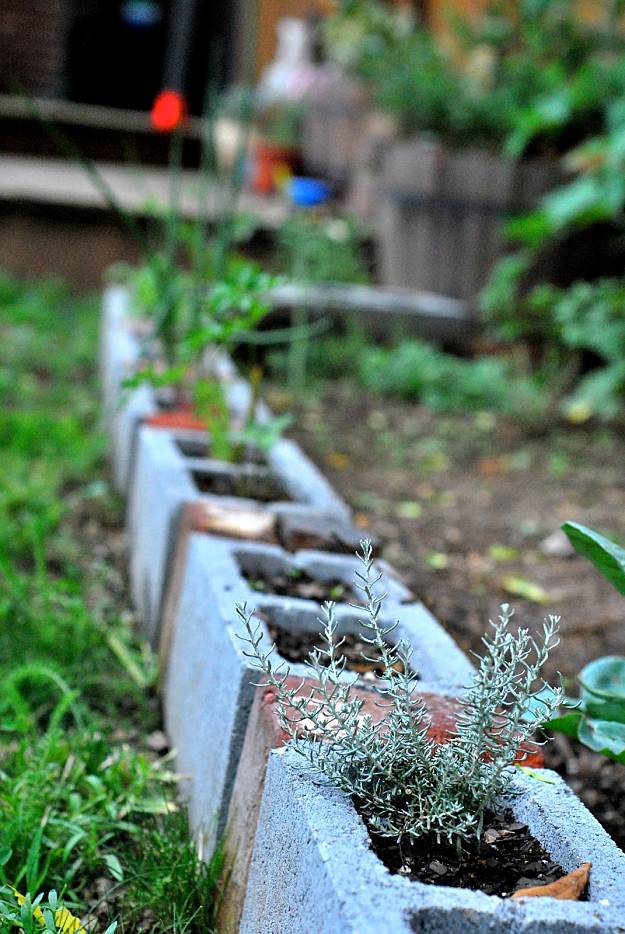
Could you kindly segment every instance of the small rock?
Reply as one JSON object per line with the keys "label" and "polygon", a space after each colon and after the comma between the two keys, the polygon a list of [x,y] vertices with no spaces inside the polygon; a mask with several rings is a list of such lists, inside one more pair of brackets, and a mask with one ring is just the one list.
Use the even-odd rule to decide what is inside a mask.
{"label": "small rock", "polygon": [[165,734],[161,730],[156,730],[147,737],[147,744],[149,748],[156,752],[163,752],[169,748],[169,742]]}
{"label": "small rock", "polygon": [[574,550],[563,530],[558,529],[543,540],[539,546],[540,550],[544,555],[552,557],[568,557],[574,554]]}
{"label": "small rock", "polygon": [[502,832],[492,829],[487,829],[484,834],[484,839],[485,843],[491,845],[495,843],[501,836]]}
{"label": "small rock", "polygon": [[447,873],[447,867],[438,860],[434,860],[428,865],[431,871],[438,875],[443,875]]}

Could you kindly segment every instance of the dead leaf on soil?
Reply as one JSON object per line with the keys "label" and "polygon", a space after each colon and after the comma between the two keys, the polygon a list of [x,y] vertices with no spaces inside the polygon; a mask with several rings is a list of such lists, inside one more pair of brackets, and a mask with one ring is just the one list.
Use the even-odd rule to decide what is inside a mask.
{"label": "dead leaf on soil", "polygon": [[550,602],[552,598],[540,585],[530,582],[524,578],[512,575],[508,575],[501,579],[501,585],[506,592],[538,604],[545,604]]}
{"label": "dead leaf on soil", "polygon": [[587,861],[582,866],[559,879],[544,886],[537,886],[521,889],[513,894],[511,898],[530,897],[549,897],[561,900],[579,900],[583,895],[587,887],[592,863]]}
{"label": "dead leaf on soil", "polygon": [[326,462],[332,467],[338,470],[346,470],[350,464],[350,459],[348,455],[339,451],[331,451],[326,456]]}
{"label": "dead leaf on soil", "polygon": [[485,458],[481,459],[478,465],[478,472],[483,477],[490,477],[500,475],[509,472],[510,467],[508,459],[504,457],[499,458]]}
{"label": "dead leaf on soil", "polygon": [[395,506],[394,513],[397,518],[404,519],[416,519],[420,517],[423,511],[421,503],[417,501],[406,500],[399,503]]}
{"label": "dead leaf on soil", "polygon": [[425,556],[425,560],[429,567],[435,570],[443,570],[447,568],[449,563],[448,556],[441,552],[430,552]]}
{"label": "dead leaf on soil", "polygon": [[502,544],[494,543],[489,546],[488,551],[488,556],[496,561],[503,561],[505,562],[514,560],[519,557],[519,553],[518,549]]}

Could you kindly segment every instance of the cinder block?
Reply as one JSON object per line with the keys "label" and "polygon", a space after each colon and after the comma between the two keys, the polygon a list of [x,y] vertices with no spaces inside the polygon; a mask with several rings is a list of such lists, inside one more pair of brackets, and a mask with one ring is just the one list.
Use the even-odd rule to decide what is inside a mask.
{"label": "cinder block", "polygon": [[[290,557],[277,546],[239,543],[195,533],[190,536],[177,605],[163,643],[162,682],[166,727],[178,757],[178,769],[184,777],[184,788],[188,801],[191,826],[196,834],[204,834],[205,852],[210,853],[216,839],[223,832],[226,814],[258,673],[245,654],[245,646],[239,637],[244,631],[234,609],[237,602],[257,607],[264,617],[295,632],[318,632],[319,605],[313,601],[253,592],[240,572],[239,560],[255,560],[259,568],[285,561],[350,583],[357,559],[308,552]],[[400,603],[407,591],[385,574],[377,592],[389,592],[384,611],[384,621],[399,623],[391,638],[408,640],[414,648],[413,663],[424,681],[443,689],[467,682],[473,670],[468,660],[440,628],[418,603]],[[336,610],[339,633],[361,634],[360,611],[341,603]],[[288,666],[295,677],[304,677],[309,673],[304,665],[292,664]],[[264,623],[260,623],[267,648],[271,645]]]}
{"label": "cinder block", "polygon": [[594,934],[615,934],[625,931],[625,856],[559,777],[545,769],[542,781],[523,775],[514,780],[513,794],[503,800],[567,872],[587,861],[593,862],[588,902],[561,901],[549,898],[504,899],[471,890],[421,884],[390,873],[370,848],[367,831],[348,796],[302,769],[300,757],[288,746],[271,753],[259,816],[240,934],[309,934],[313,917],[315,934],[378,934],[382,931],[397,934]]}
{"label": "cinder block", "polygon": [[[123,390],[123,381],[134,373],[140,361],[142,349],[138,333],[146,328],[130,316],[130,299],[128,290],[121,286],[112,286],[104,290],[103,301],[100,352],[100,365],[105,414],[112,434],[112,451],[114,482],[120,492],[129,494],[134,481],[135,450],[139,425],[160,411],[157,395],[151,386],[144,385],[132,390]],[[285,481],[290,500],[306,504],[335,517],[349,518],[349,509],[341,498],[337,495],[323,475],[294,442],[282,438],[267,455],[268,466],[273,474]],[[212,364],[213,371],[223,383],[229,408],[234,417],[244,418],[249,411],[251,391],[249,384],[238,376],[236,369],[227,354],[216,350]],[[207,432],[179,432],[180,437],[200,450],[208,444]],[[256,416],[261,422],[271,417],[269,408],[261,401],[256,405]]]}
{"label": "cinder block", "polygon": [[[248,722],[229,807],[224,842],[225,851],[224,884],[218,918],[219,934],[234,934],[238,931],[247,885],[247,879],[269,755],[273,749],[280,748],[287,742],[288,736],[280,725],[275,702],[275,690],[270,687],[259,687],[256,691]],[[431,721],[430,738],[439,743],[446,742],[454,730],[459,703],[450,695],[426,690],[422,688],[420,692],[427,705]],[[368,713],[376,723],[385,715],[378,695],[370,690],[354,688],[354,692],[365,702],[363,713]],[[519,761],[538,769],[544,764],[540,748],[535,746],[520,754]],[[288,687],[307,697],[315,682],[309,679],[302,685],[301,679],[292,677],[287,680]]]}
{"label": "cinder block", "polygon": [[276,500],[262,504],[265,510],[277,516],[299,515],[301,519],[313,512],[345,519],[349,514],[346,505],[337,497],[301,451],[290,442],[280,442],[269,456],[267,468],[256,465],[233,465],[197,456],[185,456],[184,450],[194,454],[207,446],[206,436],[201,432],[174,433],[145,425],[138,430],[132,483],[129,491],[128,522],[131,556],[130,575],[132,596],[137,609],[142,631],[152,644],[157,645],[165,581],[183,505],[189,502],[218,503],[233,508],[260,509],[259,503],[252,498],[202,493],[195,478],[204,476],[212,479],[216,489],[237,489],[240,480],[253,493],[258,489]]}
{"label": "cinder block", "polygon": [[159,409],[153,388],[146,384],[130,390],[124,387],[124,381],[135,373],[142,357],[139,323],[130,316],[130,301],[128,289],[122,286],[111,286],[104,290],[102,310],[100,345],[100,372],[104,420],[111,437],[111,454],[113,481],[118,492],[126,494],[132,469],[136,431],[143,420]]}

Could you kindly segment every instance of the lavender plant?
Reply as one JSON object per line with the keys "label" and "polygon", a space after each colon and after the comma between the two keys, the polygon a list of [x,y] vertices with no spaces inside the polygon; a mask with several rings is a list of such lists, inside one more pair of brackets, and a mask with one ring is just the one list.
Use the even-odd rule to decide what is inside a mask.
{"label": "lavender plant", "polygon": [[375,689],[384,712],[378,723],[363,708],[365,702],[352,691],[357,679],[347,677],[333,602],[324,604],[323,647],[312,650],[308,660],[315,686],[305,690],[288,686],[288,669],[273,664],[273,647],[267,651],[261,627],[244,604],[236,608],[246,632],[242,639],[250,646],[246,652],[276,691],[278,717],[293,746],[311,768],[350,795],[372,831],[400,842],[429,836],[461,847],[466,841],[480,837],[485,813],[509,788],[519,750],[549,717],[562,701],[561,691],[548,688],[539,672],[558,641],[559,617],[549,616],[544,623],[541,638],[536,641],[526,629],[510,630],[512,610],[504,604],[492,634],[483,638],[484,651],[471,684],[461,699],[455,730],[447,742],[440,746],[429,737],[431,722],[410,664],[411,648],[404,640],[392,645],[390,638],[397,624],[385,625],[380,618],[384,597],[375,595],[380,576],[376,573],[370,543],[363,540],[358,557],[363,565],[354,582],[364,595],[363,640],[380,659]]}

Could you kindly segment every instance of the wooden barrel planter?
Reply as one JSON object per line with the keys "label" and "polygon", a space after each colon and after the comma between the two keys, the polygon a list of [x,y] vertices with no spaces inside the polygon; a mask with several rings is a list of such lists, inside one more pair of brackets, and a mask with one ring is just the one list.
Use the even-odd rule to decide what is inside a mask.
{"label": "wooden barrel planter", "polygon": [[363,141],[365,123],[370,110],[369,98],[365,87],[358,81],[338,71],[321,76],[307,97],[302,130],[302,155],[305,168],[310,173],[330,180],[339,186],[345,185],[349,180]]}
{"label": "wooden barrel planter", "polygon": [[561,170],[556,160],[512,160],[484,149],[472,148],[456,150],[436,140],[421,136],[390,145],[381,161],[377,198],[376,221],[381,281],[386,285],[403,286],[465,300],[472,300],[485,284],[490,271],[505,249],[504,224],[509,217],[532,209],[541,195],[556,185],[561,178]]}

